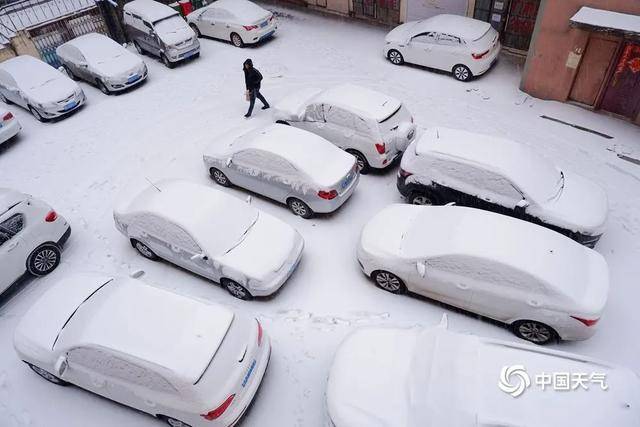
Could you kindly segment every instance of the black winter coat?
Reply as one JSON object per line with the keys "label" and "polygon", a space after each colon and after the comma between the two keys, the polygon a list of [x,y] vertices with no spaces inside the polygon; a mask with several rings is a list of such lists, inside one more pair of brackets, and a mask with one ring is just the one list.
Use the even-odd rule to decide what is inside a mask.
{"label": "black winter coat", "polygon": [[248,69],[244,69],[246,88],[247,90],[260,89],[263,76],[262,77],[261,73],[256,69],[252,67]]}

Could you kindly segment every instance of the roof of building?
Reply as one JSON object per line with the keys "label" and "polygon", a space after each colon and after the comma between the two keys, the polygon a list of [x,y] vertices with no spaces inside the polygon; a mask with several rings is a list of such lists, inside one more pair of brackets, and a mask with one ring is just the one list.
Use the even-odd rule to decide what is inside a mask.
{"label": "roof of building", "polygon": [[572,23],[579,24],[606,29],[616,30],[634,34],[640,34],[640,16],[612,11],[593,8],[583,5],[577,13],[572,16],[570,20]]}

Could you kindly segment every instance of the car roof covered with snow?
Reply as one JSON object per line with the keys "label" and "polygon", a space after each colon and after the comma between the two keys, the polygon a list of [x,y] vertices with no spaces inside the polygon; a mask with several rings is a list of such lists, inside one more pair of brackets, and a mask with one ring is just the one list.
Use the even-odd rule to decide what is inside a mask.
{"label": "car roof covered with snow", "polygon": [[[577,355],[521,344],[456,333],[439,327],[422,329],[363,328],[350,335],[341,346],[331,369],[327,399],[331,416],[346,422],[336,425],[364,425],[373,426],[392,425],[378,422],[382,419],[405,420],[396,424],[411,427],[466,426],[520,426],[579,425],[592,427],[606,425],[626,426],[637,425],[640,420],[640,382],[637,375],[625,368]],[[596,382],[586,381],[587,390],[555,391],[550,384],[545,391],[535,381],[536,374],[552,374],[563,373],[590,375],[594,373],[604,373],[609,390],[603,391]],[[392,366],[403,378],[379,385],[376,378],[385,374],[378,369],[379,359],[394,353],[401,357],[406,353],[412,354],[408,367],[403,373],[400,366]],[[526,374],[530,384],[517,399],[498,388],[502,369],[515,366],[518,373],[509,375],[507,381],[517,386]],[[406,396],[406,406],[384,404],[384,398],[397,395]],[[404,412],[387,415],[378,410],[383,403],[388,412]],[[412,332],[415,338],[411,340],[405,336]]]}
{"label": "car roof covered with snow", "polygon": [[[362,234],[362,245],[375,251],[383,250],[388,254],[402,259],[426,261],[430,259],[452,260],[472,266],[481,265],[483,260],[499,266],[496,271],[504,275],[503,280],[516,285],[529,276],[538,279],[525,284],[533,291],[543,283],[547,291],[553,291],[589,307],[604,304],[609,287],[608,268],[603,256],[552,230],[524,221],[480,209],[454,206],[417,206],[405,204],[395,204],[383,209],[364,228]],[[524,276],[515,272],[523,272]]]}
{"label": "car roof covered with snow", "polygon": [[12,189],[4,188],[0,188],[0,215],[4,214],[8,209],[17,204],[27,199],[29,197],[22,193]]}
{"label": "car roof covered with snow", "polygon": [[[48,291],[25,317],[26,323],[20,330],[22,335],[29,337],[31,333],[38,334],[36,320],[45,325],[53,320],[59,328],[59,335],[53,347],[47,350],[64,351],[79,347],[105,348],[169,370],[172,376],[184,383],[195,384],[203,374],[224,338],[234,317],[233,312],[222,306],[176,294],[132,279],[81,275],[71,275]],[[65,317],[67,322],[59,324]]]}
{"label": "car roof covered with snow", "polygon": [[[242,241],[246,233],[258,220],[260,212],[245,202],[216,189],[203,185],[181,180],[166,179],[155,183],[131,198],[122,198],[115,210],[116,215],[131,215],[131,221],[151,228],[163,226],[155,223],[149,215],[166,220],[186,232],[210,258],[223,255],[232,249]],[[182,236],[176,235],[174,244],[180,245]]]}
{"label": "car roof covered with snow", "polygon": [[124,4],[124,11],[125,11],[139,15],[144,19],[150,21],[150,23],[154,23],[162,19],[179,14],[179,12],[166,5],[154,0],[135,0]]}
{"label": "car roof covered with snow", "polygon": [[377,122],[381,122],[388,118],[398,110],[402,105],[401,101],[391,96],[360,86],[352,84],[343,84],[321,92],[313,101],[315,103],[322,103],[344,109],[358,115],[363,118],[368,118]]}
{"label": "car roof covered with snow", "polygon": [[413,28],[414,33],[431,32],[437,32],[460,37],[468,41],[474,41],[482,37],[491,27],[490,23],[463,16],[448,14],[441,14],[419,21]]}
{"label": "car roof covered with snow", "polygon": [[[276,155],[286,160],[298,170],[307,175],[316,184],[327,187],[337,184],[355,165],[355,158],[318,135],[290,126],[279,124],[272,124],[265,127],[235,129],[222,136],[210,146],[205,155],[222,158],[225,154],[237,153],[249,149],[262,150]],[[269,165],[265,164],[265,170],[268,170]]]}
{"label": "car roof covered with snow", "polygon": [[271,12],[250,1],[244,0],[217,0],[205,8],[212,8],[223,9],[233,14],[237,21],[243,23],[254,23],[257,21],[262,20],[271,15]]}
{"label": "car roof covered with snow", "polygon": [[502,138],[442,127],[434,127],[426,130],[416,142],[416,155],[421,156],[433,156],[444,157],[467,164],[480,167],[488,171],[497,173],[508,179],[529,197],[539,203],[544,203],[555,197],[562,178],[560,169],[549,160],[539,155],[532,149],[526,145]]}

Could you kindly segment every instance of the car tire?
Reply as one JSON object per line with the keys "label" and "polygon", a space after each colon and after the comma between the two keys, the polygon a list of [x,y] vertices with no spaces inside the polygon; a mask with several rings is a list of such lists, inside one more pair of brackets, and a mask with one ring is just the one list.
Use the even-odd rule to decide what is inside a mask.
{"label": "car tire", "polygon": [[371,168],[366,158],[363,154],[356,150],[350,149],[349,149],[345,151],[356,157],[357,164],[359,171],[361,175],[365,175],[369,173],[371,170]]}
{"label": "car tire", "polygon": [[141,47],[137,41],[134,41],[133,44],[135,48],[139,55],[145,55],[145,52]]}
{"label": "car tire", "polygon": [[402,65],[404,64],[404,60],[403,56],[399,51],[395,49],[390,49],[387,55],[388,60],[395,65]]}
{"label": "car tire", "polygon": [[59,247],[51,243],[44,244],[35,249],[29,256],[27,260],[27,268],[29,273],[34,276],[39,277],[46,276],[55,270],[60,263],[61,257],[61,252]]}
{"label": "car tire", "polygon": [[65,65],[63,65],[65,72],[69,78],[75,81],[79,80],[78,79],[77,76],[75,76],[71,70]]}
{"label": "car tire", "polygon": [[200,31],[196,24],[192,23],[188,25],[192,28],[192,29],[196,35],[197,38],[201,38],[202,36]]}
{"label": "car tire", "polygon": [[190,427],[192,426],[179,420],[175,419],[171,417],[161,415],[157,417],[162,420],[172,427]]}
{"label": "car tire", "polygon": [[219,169],[211,167],[209,171],[210,173],[211,178],[219,185],[223,186],[224,187],[231,187],[232,185],[230,181],[226,175],[221,171]]}
{"label": "car tire", "polygon": [[249,291],[245,287],[238,283],[230,279],[221,279],[221,284],[230,294],[236,298],[247,301],[253,299],[253,297]]}
{"label": "car tire", "polygon": [[459,81],[466,82],[470,80],[473,76],[473,75],[468,67],[462,64],[458,64],[453,67],[452,72],[455,79]]}
{"label": "car tire", "polygon": [[285,125],[287,126],[291,126],[289,122],[282,120],[277,120],[276,123],[279,124]]}
{"label": "car tire", "polygon": [[175,68],[175,63],[171,62],[165,54],[161,54],[161,59],[163,63],[167,68],[171,69]]}
{"label": "car tire", "polygon": [[287,205],[292,212],[292,213],[305,219],[309,219],[313,217],[314,213],[306,203],[299,199],[295,198],[289,198],[287,201]]}
{"label": "car tire", "polygon": [[132,239],[131,242],[132,245],[143,257],[153,261],[155,261],[159,260],[159,257],[146,245],[138,240]]}
{"label": "car tire", "polygon": [[544,323],[532,320],[521,320],[513,323],[511,326],[513,333],[520,338],[538,345],[545,345],[552,341],[557,340],[559,336],[555,330]]}
{"label": "car tire", "polygon": [[377,286],[386,291],[391,293],[398,294],[403,294],[407,292],[406,286],[402,280],[394,274],[383,270],[374,271],[371,275],[371,277]]}
{"label": "car tire", "polygon": [[425,206],[434,205],[440,205],[441,201],[437,195],[430,191],[416,191],[411,193],[408,199],[408,202],[413,205]]}
{"label": "car tire", "polygon": [[111,95],[112,93],[107,87],[101,80],[97,79],[97,85],[100,90],[106,95]]}
{"label": "car tire", "polygon": [[68,385],[68,383],[45,370],[27,362],[25,362],[33,371],[41,377],[49,382],[60,386],[64,386]]}
{"label": "car tire", "polygon": [[234,32],[235,33],[231,33],[230,38],[231,42],[234,46],[239,48],[243,48],[245,45],[242,39],[238,34]]}
{"label": "car tire", "polygon": [[30,106],[28,108],[30,112],[39,122],[43,122],[43,123],[47,121],[47,119],[42,116],[34,107]]}

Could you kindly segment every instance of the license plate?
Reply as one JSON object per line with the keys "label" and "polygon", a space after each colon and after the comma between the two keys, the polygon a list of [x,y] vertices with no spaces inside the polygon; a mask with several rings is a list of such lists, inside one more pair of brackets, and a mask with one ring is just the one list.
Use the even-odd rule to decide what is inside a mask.
{"label": "license plate", "polygon": [[245,387],[248,381],[254,370],[257,363],[258,362],[254,359],[248,371],[243,380],[242,385],[243,389]]}
{"label": "license plate", "polygon": [[137,74],[130,76],[127,82],[130,83],[132,83],[138,80],[141,77]]}
{"label": "license plate", "polygon": [[72,109],[76,107],[77,103],[78,102],[72,101],[65,106],[64,110],[67,111]]}
{"label": "license plate", "polygon": [[187,58],[192,56],[196,54],[197,52],[197,50],[191,50],[182,55],[183,58]]}
{"label": "license plate", "polygon": [[271,31],[261,37],[261,40],[264,39],[271,37],[275,32],[275,30],[273,31]]}
{"label": "license plate", "polygon": [[342,190],[346,189],[350,184],[352,181],[354,177],[354,174],[352,173],[342,182],[341,187]]}

